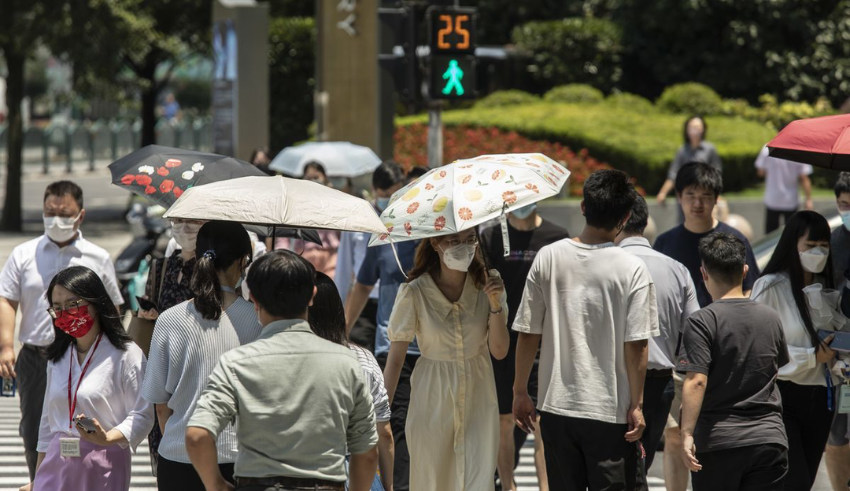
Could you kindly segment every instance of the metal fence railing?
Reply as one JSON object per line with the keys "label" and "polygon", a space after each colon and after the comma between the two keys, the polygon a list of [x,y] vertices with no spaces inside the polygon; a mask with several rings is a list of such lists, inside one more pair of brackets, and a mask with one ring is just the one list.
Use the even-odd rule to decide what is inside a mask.
{"label": "metal fence railing", "polygon": [[[105,161],[111,162],[139,148],[141,139],[141,120],[129,121],[105,120],[73,122],[67,124],[52,124],[42,128],[33,126],[25,129],[24,135],[23,161],[25,166],[41,166],[41,172],[48,173],[52,168],[63,167],[67,172],[71,172],[77,167],[86,167],[90,170],[95,170],[99,163]],[[195,118],[174,122],[161,119],[156,123],[157,144],[168,146],[201,151],[212,151],[212,131],[210,118]],[[0,166],[5,166],[7,158],[7,125],[0,125]]]}

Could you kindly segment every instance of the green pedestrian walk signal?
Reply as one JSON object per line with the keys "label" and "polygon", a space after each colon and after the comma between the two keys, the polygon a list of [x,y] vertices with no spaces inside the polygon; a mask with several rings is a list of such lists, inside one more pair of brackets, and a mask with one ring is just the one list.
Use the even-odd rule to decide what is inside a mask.
{"label": "green pedestrian walk signal", "polygon": [[428,9],[429,25],[429,45],[430,51],[429,62],[429,95],[432,100],[472,99],[476,97],[476,65],[475,58],[476,34],[476,10],[472,8],[446,7],[432,7]]}
{"label": "green pedestrian walk signal", "polygon": [[464,96],[464,89],[462,84],[462,80],[464,76],[463,70],[458,66],[458,62],[455,60],[449,60],[449,67],[441,78],[449,80],[448,81],[442,91],[443,95],[451,95],[451,91],[455,91],[457,96]]}

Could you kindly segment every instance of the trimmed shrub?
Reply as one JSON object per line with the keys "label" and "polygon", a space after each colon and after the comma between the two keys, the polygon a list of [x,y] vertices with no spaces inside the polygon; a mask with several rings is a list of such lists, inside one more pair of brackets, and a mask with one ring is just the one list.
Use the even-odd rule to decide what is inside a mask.
{"label": "trimmed shrub", "polygon": [[538,96],[519,90],[505,90],[494,92],[476,102],[475,107],[487,108],[494,107],[502,107],[532,103],[536,103],[541,100]]}
{"label": "trimmed shrub", "polygon": [[586,83],[607,92],[617,87],[622,76],[620,61],[623,50],[620,28],[613,22],[601,19],[580,17],[553,21],[530,22],[516,28],[512,33],[513,43],[522,51],[529,53],[532,58],[531,70],[542,91],[565,83]]}
{"label": "trimmed shrub", "polygon": [[647,112],[656,110],[651,101],[638,95],[624,92],[618,92],[608,96],[605,102],[613,107],[635,111]]}
{"label": "trimmed shrub", "polygon": [[[443,158],[445,164],[459,159],[470,158],[485,154],[519,153],[540,152],[565,165],[571,173],[567,183],[569,196],[581,196],[584,183],[588,176],[596,170],[610,169],[611,166],[592,157],[585,148],[577,153],[560,143],[540,140],[533,140],[521,135],[515,131],[506,131],[491,127],[476,127],[463,125],[447,126],[444,131]],[[417,166],[427,166],[427,125],[421,122],[397,127],[395,135],[395,150],[394,159],[405,168]]]}
{"label": "trimmed shrub", "polygon": [[[585,149],[597,159],[629,173],[650,193],[656,193],[665,179],[667,169],[682,141],[682,127],[685,116],[657,111],[614,109],[608,104],[590,105],[586,104],[540,103],[507,108],[477,109],[444,112],[443,121],[447,126],[458,125],[514,131],[520,135],[533,140],[556,142],[572,148]],[[724,188],[733,191],[749,188],[758,183],[753,163],[762,146],[775,135],[775,130],[763,124],[744,120],[737,117],[715,116],[708,118],[710,141],[715,144],[724,164]],[[427,122],[427,115],[396,119],[398,126]]]}
{"label": "trimmed shrub", "polygon": [[604,94],[597,89],[589,85],[583,84],[569,84],[556,87],[549,91],[544,96],[544,101],[549,102],[582,103],[598,103],[604,101]]}
{"label": "trimmed shrub", "polygon": [[308,128],[314,119],[313,94],[315,85],[315,65],[316,31],[315,21],[311,18],[286,17],[272,19],[269,25],[269,45],[268,49],[269,71],[270,131],[270,149],[273,155],[283,148],[309,138]]}
{"label": "trimmed shrub", "polygon": [[721,114],[723,107],[723,102],[720,96],[713,90],[709,87],[695,82],[689,82],[671,86],[664,90],[657,102],[657,106],[661,109],[669,112],[689,114],[710,115]]}

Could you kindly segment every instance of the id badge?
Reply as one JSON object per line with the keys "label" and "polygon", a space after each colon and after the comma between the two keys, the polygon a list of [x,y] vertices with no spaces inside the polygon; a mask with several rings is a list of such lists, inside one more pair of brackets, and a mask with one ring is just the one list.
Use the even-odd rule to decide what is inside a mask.
{"label": "id badge", "polygon": [[60,438],[61,457],[81,457],[80,444],[80,439],[73,437]]}
{"label": "id badge", "polygon": [[850,385],[846,384],[842,384],[839,393],[839,399],[838,410],[840,414],[846,414],[850,413]]}

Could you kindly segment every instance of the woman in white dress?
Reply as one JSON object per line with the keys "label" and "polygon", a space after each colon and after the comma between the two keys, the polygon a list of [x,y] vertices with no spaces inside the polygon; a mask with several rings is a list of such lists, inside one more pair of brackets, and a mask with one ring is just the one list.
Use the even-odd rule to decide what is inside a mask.
{"label": "woman in white dress", "polygon": [[509,344],[506,297],[502,281],[496,270],[486,271],[475,230],[468,230],[457,234],[424,240],[418,248],[409,282],[400,287],[387,329],[391,345],[384,376],[391,403],[409,342],[416,338],[422,354],[412,374],[410,406],[405,430],[410,454],[410,491],[476,491],[493,489],[499,439],[499,419],[495,384],[490,355],[498,359],[506,357]]}

